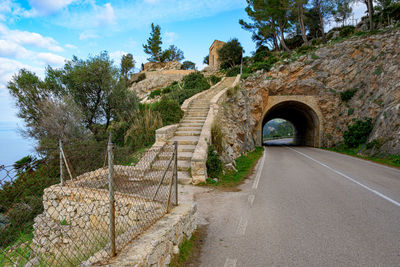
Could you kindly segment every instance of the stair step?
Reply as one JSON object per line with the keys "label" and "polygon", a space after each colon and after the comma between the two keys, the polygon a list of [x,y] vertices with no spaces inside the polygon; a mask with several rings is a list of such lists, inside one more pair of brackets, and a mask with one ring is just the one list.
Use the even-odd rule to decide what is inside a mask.
{"label": "stair step", "polygon": [[201,132],[202,131],[177,131],[176,133],[175,131],[175,136],[200,136]]}
{"label": "stair step", "polygon": [[188,119],[184,118],[181,122],[182,123],[203,123],[205,122],[205,118],[203,119]]}
{"label": "stair step", "polygon": [[192,122],[181,122],[179,126],[180,127],[200,127],[202,128],[204,123]]}
{"label": "stair step", "polygon": [[204,120],[208,117],[206,116],[200,116],[196,115],[198,116],[185,116],[184,119],[187,120]]}
{"label": "stair step", "polygon": [[198,136],[176,136],[167,141],[168,144],[173,144],[175,140],[176,141],[178,142],[178,148],[180,144],[181,145],[197,145],[199,138]]}
{"label": "stair step", "polygon": [[[192,181],[192,179],[187,171],[178,171],[178,183],[181,184],[190,184]],[[163,170],[159,170],[155,171],[151,171],[147,173],[146,172],[145,178],[147,178],[156,181],[160,181],[164,172]],[[163,184],[167,184],[170,183],[171,180],[169,180],[173,177],[173,173],[172,171],[168,171],[164,179]]]}
{"label": "stair step", "polygon": [[202,126],[189,126],[185,127],[179,126],[177,130],[178,131],[200,131],[202,130]]}
{"label": "stair step", "polygon": [[[169,161],[167,160],[158,160],[152,164],[152,169],[155,171],[162,171],[166,168]],[[190,162],[191,161],[178,160],[178,171],[187,171],[189,170],[191,165]],[[172,167],[170,167],[171,169],[172,171]]]}
{"label": "stair step", "polygon": [[[192,156],[193,156],[193,152],[182,152],[178,151],[178,160],[191,160]],[[158,159],[161,160],[170,160],[172,156],[172,151],[168,152],[163,152],[159,154]]]}

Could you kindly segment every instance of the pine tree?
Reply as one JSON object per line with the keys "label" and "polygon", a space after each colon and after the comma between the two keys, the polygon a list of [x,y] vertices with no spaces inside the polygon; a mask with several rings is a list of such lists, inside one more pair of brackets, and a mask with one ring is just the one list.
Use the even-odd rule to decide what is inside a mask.
{"label": "pine tree", "polygon": [[147,59],[151,62],[160,62],[161,60],[162,49],[161,48],[162,41],[161,38],[161,29],[159,25],[155,25],[152,22],[151,27],[151,31],[150,36],[147,40],[147,44],[143,45],[144,51],[147,54],[151,57]]}

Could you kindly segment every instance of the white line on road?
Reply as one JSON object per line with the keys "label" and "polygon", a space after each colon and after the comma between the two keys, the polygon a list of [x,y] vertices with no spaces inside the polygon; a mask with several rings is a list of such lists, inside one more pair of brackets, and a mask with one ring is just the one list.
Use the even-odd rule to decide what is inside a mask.
{"label": "white line on road", "polygon": [[235,259],[227,258],[225,262],[224,267],[235,267],[237,262],[237,259]]}
{"label": "white line on road", "polygon": [[248,202],[250,206],[251,208],[255,199],[255,195],[249,195],[248,198]]}
{"label": "white line on road", "polygon": [[246,230],[247,226],[248,223],[247,218],[243,217],[241,217],[239,223],[236,233],[239,235],[244,235]]}
{"label": "white line on road", "polygon": [[339,171],[334,169],[327,165],[315,159],[310,156],[299,151],[295,149],[288,147],[290,149],[319,164],[332,171],[337,174],[338,174],[356,184],[357,184],[362,187],[384,199],[399,207],[400,207],[400,203],[375,190],[357,181],[353,178]]}
{"label": "white line on road", "polygon": [[253,189],[257,189],[264,165],[265,159],[265,147],[264,149],[262,159],[259,167],[258,170],[255,181],[254,182],[252,187]]}

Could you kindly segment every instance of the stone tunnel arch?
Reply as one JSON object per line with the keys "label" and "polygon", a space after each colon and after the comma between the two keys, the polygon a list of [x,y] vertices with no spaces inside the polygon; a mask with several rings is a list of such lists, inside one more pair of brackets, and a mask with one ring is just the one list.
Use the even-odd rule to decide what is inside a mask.
{"label": "stone tunnel arch", "polygon": [[264,111],[263,117],[259,124],[259,143],[262,144],[263,126],[269,121],[275,119],[283,119],[291,123],[294,128],[294,144],[304,146],[320,147],[320,145],[323,123],[322,115],[317,104],[317,100],[312,96],[269,96],[267,105]]}

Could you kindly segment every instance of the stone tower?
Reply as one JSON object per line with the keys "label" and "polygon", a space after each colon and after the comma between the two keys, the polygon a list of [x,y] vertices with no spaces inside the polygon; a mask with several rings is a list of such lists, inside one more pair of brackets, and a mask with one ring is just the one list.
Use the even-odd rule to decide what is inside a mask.
{"label": "stone tower", "polygon": [[219,69],[220,65],[220,63],[218,59],[218,50],[226,43],[218,40],[215,40],[209,49],[209,67],[213,69]]}

